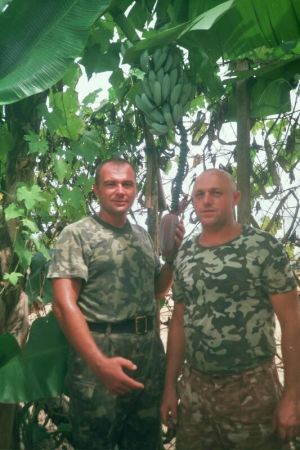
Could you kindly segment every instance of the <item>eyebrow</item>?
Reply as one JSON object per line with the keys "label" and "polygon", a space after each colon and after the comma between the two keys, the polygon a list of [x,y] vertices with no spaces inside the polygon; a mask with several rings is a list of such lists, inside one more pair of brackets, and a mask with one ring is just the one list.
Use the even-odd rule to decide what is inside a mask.
{"label": "eyebrow", "polygon": [[211,187],[207,189],[203,188],[194,189],[196,190],[193,192],[203,192],[207,191],[209,192],[218,190],[216,191],[224,191],[225,189],[221,187]]}
{"label": "eyebrow", "polygon": [[107,179],[102,181],[104,182],[102,183],[123,183],[121,184],[127,183],[134,184],[135,182],[134,180],[130,179],[121,180],[113,179]]}

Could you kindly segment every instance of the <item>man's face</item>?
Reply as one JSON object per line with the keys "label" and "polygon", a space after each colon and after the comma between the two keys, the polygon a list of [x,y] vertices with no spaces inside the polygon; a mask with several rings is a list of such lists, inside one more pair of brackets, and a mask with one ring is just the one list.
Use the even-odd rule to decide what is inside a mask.
{"label": "man's face", "polygon": [[225,225],[231,225],[234,219],[234,208],[239,201],[240,195],[229,178],[221,172],[208,171],[210,172],[205,172],[196,179],[192,195],[193,205],[197,216],[203,227],[207,227],[220,228]]}
{"label": "man's face", "polygon": [[127,212],[131,207],[134,201],[136,194],[136,180],[134,171],[129,164],[120,164],[112,162],[108,162],[101,168],[99,184],[98,185],[94,185],[93,190],[95,194],[98,198],[101,206],[100,217],[109,222],[114,218],[119,217],[126,217]]}

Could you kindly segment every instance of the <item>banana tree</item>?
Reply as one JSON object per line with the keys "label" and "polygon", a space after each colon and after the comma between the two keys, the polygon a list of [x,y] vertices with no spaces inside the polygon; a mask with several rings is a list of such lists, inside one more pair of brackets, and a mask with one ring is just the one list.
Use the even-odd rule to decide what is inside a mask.
{"label": "banana tree", "polygon": [[[227,99],[223,113],[225,120],[236,121],[238,132],[237,158],[238,162],[238,186],[242,193],[244,201],[239,212],[239,219],[243,222],[248,222],[250,217],[250,158],[249,154],[250,140],[250,124],[252,119],[285,112],[291,110],[290,91],[296,86],[300,71],[300,33],[299,26],[300,12],[299,3],[294,0],[278,0],[272,3],[255,0],[243,0],[232,2],[210,2],[214,7],[207,11],[207,2],[192,1],[179,1],[174,5],[169,5],[168,14],[164,11],[165,24],[161,29],[145,33],[144,38],[129,48],[125,55],[125,61],[134,64],[143,52],[176,42],[188,50],[191,69],[200,83],[204,84],[209,101],[213,103],[226,95]],[[221,60],[227,70],[225,82],[215,75],[216,62]],[[162,14],[158,4],[156,14]],[[218,16],[218,21],[213,22]]]}
{"label": "banana tree", "polygon": [[[20,0],[12,0],[2,11],[0,18],[0,39],[3,43],[0,70],[0,101],[5,104],[45,89],[59,79],[72,59],[80,55],[87,38],[88,31],[94,21],[105,12],[109,12],[118,26],[131,42],[123,60],[135,65],[140,52],[176,42],[188,50],[191,69],[200,82],[205,85],[211,101],[224,94],[224,86],[216,76],[215,64],[220,58],[227,62],[247,59],[250,63],[247,70],[239,70],[240,64],[230,64],[230,70],[227,75],[226,88],[231,87],[231,95],[229,99],[228,118],[237,119],[236,109],[237,97],[241,91],[236,83],[241,78],[249,100],[249,116],[242,127],[247,127],[251,117],[259,117],[286,111],[290,108],[289,92],[294,86],[300,70],[299,20],[300,10],[298,0],[278,0],[272,3],[255,0],[223,1],[215,0],[209,3],[195,0],[171,2],[133,2],[129,0],[105,2],[90,2],[87,9],[83,1],[53,2],[45,9],[35,0],[24,3]],[[239,170],[238,185],[244,192],[244,198],[250,198],[241,181],[244,177],[244,170]],[[158,17],[153,30],[148,25],[154,14]],[[246,169],[247,159],[241,157]],[[136,30],[141,31],[142,37],[138,36]]]}
{"label": "banana tree", "polygon": [[[193,0],[172,2],[157,2],[154,10],[155,2],[133,2],[129,0],[120,2],[106,0],[89,2],[88,8],[83,0],[54,1],[44,6],[37,0],[29,0],[25,3],[20,0],[2,1],[0,17],[0,62],[0,99],[3,104],[13,102],[48,88],[60,79],[72,61],[77,57],[81,56],[93,23],[106,12],[110,12],[115,22],[119,26],[130,41],[137,44],[128,50],[125,60],[132,61],[135,52],[145,48],[152,48],[175,41],[189,50],[191,63],[208,84],[211,78],[211,67],[220,58],[227,61],[249,58],[255,65],[254,70],[267,63],[263,74],[255,73],[256,81],[262,74],[264,79],[278,79],[282,74],[284,81],[287,67],[290,81],[299,70],[299,25],[300,8],[297,0],[278,0],[272,3],[256,0],[222,1],[216,0],[209,2]],[[153,31],[147,29],[140,40],[134,30],[143,30],[153,15],[157,13],[157,24]],[[255,76],[252,70],[247,76]],[[234,68],[233,72],[235,76],[238,72]],[[275,69],[276,75],[271,74]],[[124,14],[129,8],[129,13]]]}
{"label": "banana tree", "polygon": [[[46,7],[37,0],[12,0],[0,2],[0,79],[0,102],[6,105],[49,88],[61,78],[75,58],[80,57],[89,74],[109,68],[114,70],[119,64],[119,49],[123,49],[124,61],[136,67],[140,62],[141,55],[146,50],[151,53],[156,49],[165,45],[177,44],[188,50],[189,62],[197,84],[204,86],[206,95],[212,102],[227,90],[231,93],[227,108],[227,119],[236,119],[236,103],[240,104],[236,97],[241,91],[236,83],[241,84],[244,93],[251,101],[245,113],[246,133],[249,133],[249,118],[289,110],[289,92],[299,72],[299,6],[297,0],[278,0],[270,6],[267,2],[247,0],[221,2],[216,0],[208,2],[196,0],[169,2],[140,1],[142,2],[93,0],[88,3],[81,0],[54,1]],[[102,37],[108,33],[108,22],[115,23],[127,39],[122,39],[122,45],[110,45]],[[99,25],[99,33],[90,37],[92,44],[85,48],[91,27],[105,12],[111,15]],[[217,74],[216,65],[220,58],[229,63],[226,85]],[[250,60],[248,67],[231,61]],[[153,26],[152,16],[158,17]],[[245,175],[239,174],[239,185],[241,179]],[[248,152],[246,147],[241,154]]]}

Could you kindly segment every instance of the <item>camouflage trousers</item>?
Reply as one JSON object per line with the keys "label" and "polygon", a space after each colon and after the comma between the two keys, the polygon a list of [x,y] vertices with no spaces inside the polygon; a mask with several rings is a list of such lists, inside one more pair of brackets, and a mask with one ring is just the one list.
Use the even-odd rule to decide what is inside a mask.
{"label": "camouflage trousers", "polygon": [[93,374],[79,356],[74,354],[71,357],[69,372],[67,376],[67,385],[70,397],[70,417],[74,447],[81,450],[162,450],[161,427],[159,411],[164,378],[165,364],[165,353],[159,337],[154,331],[145,335],[121,334],[103,334],[93,333],[94,338],[101,349],[108,356],[120,356],[132,360],[138,367],[136,371],[130,372],[131,377],[144,383],[144,389],[120,396],[112,395]]}
{"label": "camouflage trousers", "polygon": [[290,447],[285,447],[273,431],[272,424],[273,415],[282,391],[281,385],[278,378],[277,370],[274,363],[267,363],[257,368],[238,374],[212,377],[201,373],[192,368],[185,367],[183,375],[179,382],[179,396],[180,400],[176,446],[177,450],[276,450],[283,450]]}

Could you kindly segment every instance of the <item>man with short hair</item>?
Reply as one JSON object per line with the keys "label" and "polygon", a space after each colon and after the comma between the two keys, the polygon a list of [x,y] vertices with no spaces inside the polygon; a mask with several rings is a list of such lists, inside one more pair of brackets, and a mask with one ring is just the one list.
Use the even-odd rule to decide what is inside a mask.
{"label": "man with short hair", "polygon": [[[161,436],[159,410],[164,374],[164,351],[159,337],[155,297],[159,298],[168,291],[172,281],[172,267],[167,263],[161,268],[148,233],[141,226],[129,224],[127,214],[133,203],[137,192],[135,170],[126,160],[115,158],[104,162],[97,167],[95,184],[93,190],[100,203],[100,212],[65,227],[58,240],[48,274],[52,281],[54,301],[53,310],[72,347],[67,378],[67,385],[70,397],[70,413],[75,448],[88,450],[161,450]],[[175,239],[178,246],[182,240],[183,228],[178,226]]]}
{"label": "man with short hair", "polygon": [[[182,245],[175,260],[173,294],[175,305],[168,336],[166,381],[161,411],[163,422],[169,426],[177,426],[176,450],[280,450],[299,433],[300,421],[300,311],[295,280],[283,248],[273,236],[261,230],[237,223],[234,210],[240,199],[240,195],[231,176],[223,170],[209,169],[196,178],[192,194],[193,207],[202,226],[201,233]],[[280,384],[274,359],[276,353],[274,312],[280,324],[282,337],[281,346],[284,368],[284,388]]]}

